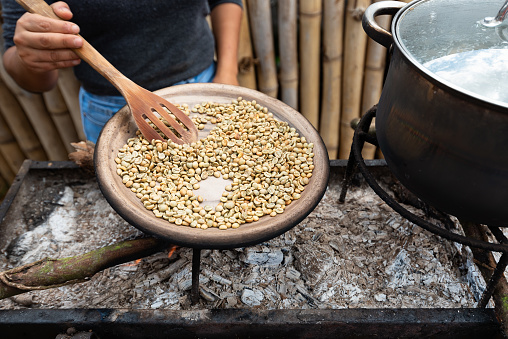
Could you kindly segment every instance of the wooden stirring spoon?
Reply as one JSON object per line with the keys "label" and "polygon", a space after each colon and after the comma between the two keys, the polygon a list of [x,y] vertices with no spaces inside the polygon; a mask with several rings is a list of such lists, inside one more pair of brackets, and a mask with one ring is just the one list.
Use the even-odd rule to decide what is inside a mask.
{"label": "wooden stirring spoon", "polygon": [[[91,45],[83,38],[83,47],[73,50],[81,59],[85,61],[117,88],[125,99],[130,109],[136,124],[145,138],[150,141],[154,139],[165,141],[149,123],[150,121],[159,128],[162,133],[169,139],[176,143],[181,144],[190,143],[197,141],[198,131],[195,125],[189,117],[175,106],[164,99],[145,89],[139,86],[126,77],[113,66]],[[62,20],[55,14],[50,6],[44,0],[15,0],[29,12],[45,16],[50,18]],[[160,120],[156,113],[166,120],[174,130],[171,130],[164,122]],[[175,120],[166,110],[167,108],[176,118]]]}

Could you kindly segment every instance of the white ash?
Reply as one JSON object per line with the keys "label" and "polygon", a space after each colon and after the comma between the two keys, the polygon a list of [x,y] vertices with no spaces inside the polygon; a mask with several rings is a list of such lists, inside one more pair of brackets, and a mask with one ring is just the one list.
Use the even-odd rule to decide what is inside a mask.
{"label": "white ash", "polygon": [[[142,234],[120,218],[105,200],[94,182],[78,187],[64,187],[56,207],[44,222],[30,231],[24,233],[14,241],[13,249],[10,253],[10,260],[17,265],[27,264],[47,257],[60,258],[82,254],[94,249],[109,245],[129,237],[133,237]],[[23,221],[20,217],[20,228],[25,228]]]}
{"label": "white ash", "polygon": [[[346,203],[339,205],[340,183],[331,183],[318,207],[296,227],[278,237],[255,246],[226,250],[201,250],[200,301],[195,305],[191,304],[192,249],[179,247],[169,259],[169,250],[144,258],[137,264],[132,262],[107,269],[95,275],[87,282],[41,291],[27,293],[23,299],[12,298],[0,301],[0,309],[37,308],[107,308],[184,310],[207,308],[239,308],[252,307],[268,309],[316,308],[327,309],[350,308],[440,308],[474,307],[485,286],[483,280],[472,262],[470,250],[461,246],[456,246],[412,224],[394,212],[365,185],[353,187],[348,192]],[[17,240],[18,250],[8,258],[3,253],[0,263],[3,270],[24,264],[45,257],[60,258],[83,253],[139,234],[138,230],[130,226],[115,213],[102,196],[94,182],[80,187],[86,191],[77,193],[75,187],[66,187],[59,203],[48,220]]]}

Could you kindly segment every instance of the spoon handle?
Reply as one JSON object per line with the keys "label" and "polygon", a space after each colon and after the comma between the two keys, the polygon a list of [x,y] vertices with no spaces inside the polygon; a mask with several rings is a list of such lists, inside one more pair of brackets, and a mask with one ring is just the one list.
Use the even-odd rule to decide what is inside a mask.
{"label": "spoon handle", "polygon": [[488,17],[484,18],[481,22],[484,26],[489,27],[495,27],[503,23],[508,13],[508,0],[506,0],[506,1],[499,11],[495,17]]}

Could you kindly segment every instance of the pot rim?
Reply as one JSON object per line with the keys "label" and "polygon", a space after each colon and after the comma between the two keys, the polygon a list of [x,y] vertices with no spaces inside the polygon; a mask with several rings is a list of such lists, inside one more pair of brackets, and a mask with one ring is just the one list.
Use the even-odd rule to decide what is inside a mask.
{"label": "pot rim", "polygon": [[417,6],[425,2],[429,2],[434,0],[414,0],[403,7],[394,15],[391,26],[391,30],[393,37],[393,42],[406,60],[413,66],[429,81],[438,87],[442,87],[449,91],[451,91],[458,95],[467,97],[487,106],[493,106],[497,108],[500,107],[507,110],[506,112],[508,115],[508,102],[491,99],[466,89],[462,88],[447,80],[442,78],[431,71],[417,60],[409,50],[405,47],[400,38],[399,26],[400,20],[402,20],[404,15]]}

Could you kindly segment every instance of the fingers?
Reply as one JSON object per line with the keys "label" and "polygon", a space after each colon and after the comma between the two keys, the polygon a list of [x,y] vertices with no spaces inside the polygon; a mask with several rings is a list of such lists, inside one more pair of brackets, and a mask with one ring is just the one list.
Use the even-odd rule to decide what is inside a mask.
{"label": "fingers", "polygon": [[71,49],[82,47],[83,39],[73,34],[68,34],[48,32],[34,32],[26,30],[17,30],[14,37],[14,42],[16,46],[18,54],[25,65],[38,71],[43,70],[51,70],[56,68],[69,67],[79,64],[79,58]]}
{"label": "fingers", "polygon": [[66,20],[70,20],[72,17],[72,13],[69,7],[65,2],[60,1],[51,5],[52,8],[56,15],[60,17],[61,19]]}
{"label": "fingers", "polygon": [[43,49],[81,48],[83,43],[82,38],[73,34],[68,34],[48,32],[36,32],[24,30],[16,32],[13,39],[15,44],[20,48]]}
{"label": "fingers", "polygon": [[[21,16],[17,23],[16,27],[15,36],[26,33],[57,33],[67,35],[76,35],[80,32],[79,26],[71,22],[49,18],[36,14],[26,13]],[[64,38],[72,39],[76,37],[68,36]],[[28,39],[35,37],[33,36],[28,36]],[[63,46],[57,46],[54,48],[60,48]]]}
{"label": "fingers", "polygon": [[[17,53],[25,65],[37,71],[46,71],[58,68],[73,66],[79,64],[80,58],[70,49],[80,48],[83,44],[83,39],[77,35],[79,32],[79,27],[75,24],[67,21],[48,18],[37,14],[25,13],[18,21],[16,27],[15,34],[13,39],[17,49]],[[63,2],[58,2],[52,5],[54,12],[63,19],[67,20],[72,18],[72,14],[67,4]]]}
{"label": "fingers", "polygon": [[43,73],[55,70],[57,69],[73,67],[79,64],[81,61],[79,58],[78,60],[66,61],[62,61],[50,63],[46,62],[36,63],[31,63],[29,66],[34,72],[39,73]]}
{"label": "fingers", "polygon": [[68,49],[52,50],[36,50],[34,51],[26,49],[18,49],[18,54],[25,65],[37,72],[45,72],[60,68],[72,67],[77,65],[82,61],[75,53]]}
{"label": "fingers", "polygon": [[78,34],[80,30],[78,25],[68,21],[66,21],[48,18],[37,14],[25,13],[18,21],[17,26],[21,29],[31,32],[45,33],[49,32],[65,34]]}

